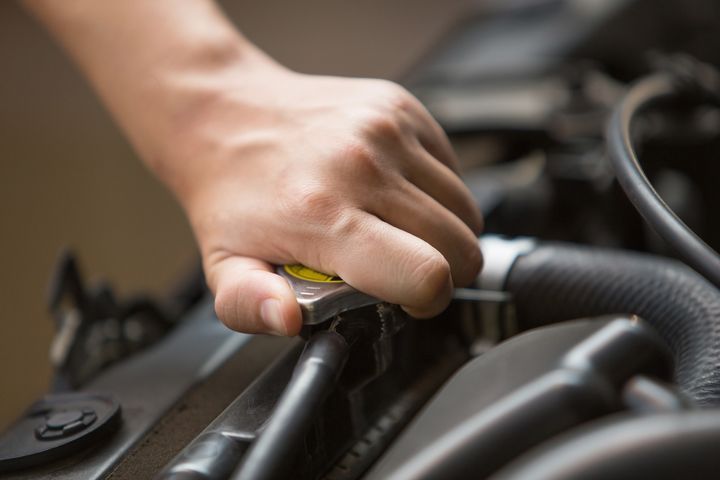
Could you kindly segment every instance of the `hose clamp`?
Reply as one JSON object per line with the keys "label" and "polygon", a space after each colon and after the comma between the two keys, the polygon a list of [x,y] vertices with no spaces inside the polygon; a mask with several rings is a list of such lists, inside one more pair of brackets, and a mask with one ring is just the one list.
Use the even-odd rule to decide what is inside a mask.
{"label": "hose clamp", "polygon": [[479,238],[480,249],[483,253],[484,261],[484,265],[482,270],[477,279],[477,287],[483,290],[503,291],[507,278],[512,267],[517,259],[533,251],[537,245],[536,239],[529,237],[519,237],[511,239],[497,235],[484,235]]}

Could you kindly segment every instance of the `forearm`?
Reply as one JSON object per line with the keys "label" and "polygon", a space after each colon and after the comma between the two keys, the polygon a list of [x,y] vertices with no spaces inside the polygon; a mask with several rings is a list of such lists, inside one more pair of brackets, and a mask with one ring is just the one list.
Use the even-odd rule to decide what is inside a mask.
{"label": "forearm", "polygon": [[143,159],[175,190],[182,189],[166,161],[167,157],[176,157],[175,153],[166,151],[172,147],[172,139],[185,135],[195,127],[205,108],[232,85],[237,89],[252,75],[282,69],[244,38],[224,16],[213,2],[206,0],[187,0],[180,2],[169,0],[106,2],[91,0],[24,0],[25,5],[58,39],[83,71]]}

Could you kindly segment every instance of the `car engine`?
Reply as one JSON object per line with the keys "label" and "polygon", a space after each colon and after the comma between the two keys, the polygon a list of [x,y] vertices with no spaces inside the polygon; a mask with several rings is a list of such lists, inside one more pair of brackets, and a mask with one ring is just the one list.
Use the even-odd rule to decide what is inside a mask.
{"label": "car engine", "polygon": [[517,479],[717,478],[720,466],[720,348],[720,224],[713,216],[720,208],[720,30],[720,4],[709,0],[551,0],[495,3],[486,13],[462,22],[402,79],[444,127],[460,157],[463,176],[487,222],[479,241],[486,262],[473,288],[455,288],[453,303],[442,315],[430,320],[411,320],[400,308],[360,293],[339,279],[299,266],[277,266],[293,287],[303,311],[304,327],[298,339],[232,333],[218,322],[199,266],[162,298],[141,295],[119,299],[108,284],[88,284],[72,251],[61,254],[51,285],[50,306],[58,327],[51,354],[56,373],[51,389],[0,437],[0,473],[4,478],[217,480],[224,479],[393,480],[474,478]]}

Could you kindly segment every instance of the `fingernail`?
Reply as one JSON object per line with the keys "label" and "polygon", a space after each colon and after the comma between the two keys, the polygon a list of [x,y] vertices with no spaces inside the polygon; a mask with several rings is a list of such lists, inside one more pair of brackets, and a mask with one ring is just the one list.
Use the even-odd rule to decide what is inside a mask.
{"label": "fingernail", "polygon": [[287,331],[282,314],[280,301],[273,298],[262,301],[260,311],[261,317],[266,326],[270,328],[271,332],[278,335],[287,335]]}

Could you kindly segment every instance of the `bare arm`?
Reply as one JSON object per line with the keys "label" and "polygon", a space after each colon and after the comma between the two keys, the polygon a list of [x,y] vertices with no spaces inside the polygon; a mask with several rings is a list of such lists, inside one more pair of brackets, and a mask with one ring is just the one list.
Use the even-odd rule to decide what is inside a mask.
{"label": "bare arm", "polygon": [[329,273],[335,273],[360,290],[400,305],[419,318],[436,314],[448,304],[452,286],[470,283],[482,264],[475,237],[483,223],[469,193],[454,172],[455,156],[444,133],[418,101],[402,88],[387,81],[302,75],[288,70],[273,61],[244,38],[210,0],[97,2],[92,0],[25,0],[25,5],[55,34],[90,80],[147,165],[171,188],[188,214],[200,246],[209,286],[215,295],[217,315],[230,327],[242,331],[296,335],[301,323],[299,308],[286,282],[272,272],[271,263],[301,263]]}

